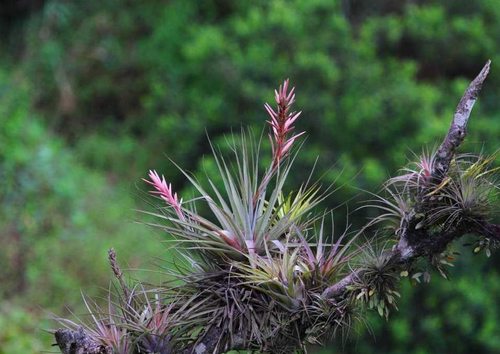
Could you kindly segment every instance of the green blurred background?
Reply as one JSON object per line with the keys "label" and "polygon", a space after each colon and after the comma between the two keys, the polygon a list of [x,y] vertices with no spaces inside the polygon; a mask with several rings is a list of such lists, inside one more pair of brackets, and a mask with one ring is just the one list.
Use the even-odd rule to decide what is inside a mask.
{"label": "green blurred background", "polygon": [[[104,295],[111,278],[106,259],[106,250],[113,245],[126,269],[154,269],[168,256],[165,247],[158,247],[163,236],[134,221],[142,217],[133,211],[146,207],[141,179],[151,167],[159,170],[184,195],[191,193],[180,173],[168,160],[167,156],[197,175],[214,170],[206,134],[215,142],[224,142],[224,135],[247,125],[261,131],[267,118],[262,104],[273,99],[272,90],[287,76],[297,88],[297,107],[304,111],[297,128],[308,132],[308,139],[298,159],[291,187],[305,179],[318,155],[318,175],[324,174],[324,181],[344,186],[327,201],[330,208],[345,204],[335,213],[342,224],[346,211],[358,208],[359,188],[374,191],[415,153],[437,145],[448,127],[453,111],[469,80],[475,76],[488,58],[493,59],[492,71],[473,114],[465,151],[496,151],[500,127],[500,8],[498,0],[457,1],[389,0],[370,1],[354,0],[170,1],[108,0],[66,1],[58,0],[7,0],[0,3],[0,295],[0,354],[54,352],[51,335],[43,331],[54,326],[48,319],[50,311],[62,315],[82,312],[80,289],[93,296]],[[435,274],[430,284],[422,286],[403,285],[400,310],[387,322],[370,313],[368,330],[363,325],[352,329],[352,336],[344,345],[340,340],[324,353],[500,353],[500,256],[475,257],[464,251],[448,282]],[[162,280],[158,273],[132,271],[130,276],[153,281]],[[363,223],[369,212],[361,210],[349,218],[355,226]]]}

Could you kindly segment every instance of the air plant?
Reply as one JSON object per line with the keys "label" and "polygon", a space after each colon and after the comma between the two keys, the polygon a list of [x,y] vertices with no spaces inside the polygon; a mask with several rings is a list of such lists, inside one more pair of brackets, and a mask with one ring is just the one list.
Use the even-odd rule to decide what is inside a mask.
{"label": "air plant", "polygon": [[[332,283],[338,275],[344,273],[349,263],[358,253],[352,247],[359,234],[349,236],[347,228],[335,241],[335,232],[333,214],[331,219],[332,229],[330,233],[326,232],[325,228],[326,214],[322,217],[318,227],[312,230],[312,237],[299,232],[300,242],[298,246],[300,265],[298,268],[301,277],[308,287],[313,288],[321,288],[328,284]],[[307,237],[311,238],[308,241]]]}
{"label": "air plant", "polygon": [[133,354],[134,350],[133,339],[130,332],[127,330],[125,322],[117,313],[113,301],[108,298],[108,311],[104,310],[94,301],[83,295],[82,297],[90,318],[90,322],[77,318],[76,322],[68,319],[58,318],[54,319],[68,329],[76,331],[81,331],[92,338],[98,347],[99,353],[108,353]]}
{"label": "air plant", "polygon": [[[419,205],[427,198],[435,199],[433,195],[440,191],[449,182],[448,178],[437,184],[433,177],[436,161],[436,150],[427,150],[417,157],[417,161],[402,169],[400,175],[390,178],[383,186],[383,193],[377,194],[373,194],[375,198],[363,206],[363,208],[375,208],[382,212],[370,221],[369,226],[371,226],[382,223],[399,238],[407,226],[407,221],[411,218],[421,219],[425,216],[420,211]],[[418,223],[417,228],[421,227],[424,223]]]}
{"label": "air plant", "polygon": [[393,256],[387,249],[387,245],[377,246],[366,244],[362,251],[362,255],[357,266],[358,272],[356,277],[350,288],[351,295],[356,301],[360,301],[368,306],[369,309],[376,309],[380,316],[388,318],[391,308],[397,309],[396,300],[401,296],[397,290],[401,274],[403,269]]}
{"label": "air plant", "polygon": [[385,186],[397,186],[397,189],[407,192],[413,192],[428,188],[432,185],[432,174],[435,168],[436,160],[436,150],[424,150],[420,156],[414,155],[417,157],[417,161],[411,163],[406,167],[401,170],[402,174],[391,178],[386,182]]}
{"label": "air plant", "polygon": [[372,193],[373,198],[360,208],[370,208],[378,210],[379,214],[368,222],[365,228],[371,227],[382,223],[385,229],[390,230],[390,233],[399,237],[404,231],[405,223],[413,209],[415,204],[414,196],[405,189],[398,189],[398,186],[390,181],[392,183],[384,184],[383,193],[378,194]]}
{"label": "air plant", "polygon": [[169,184],[155,172],[150,172],[150,183],[155,189],[152,193],[159,195],[169,208],[162,213],[154,213],[162,223],[156,225],[175,238],[182,252],[194,263],[202,264],[198,271],[177,276],[184,284],[170,290],[171,296],[198,310],[183,321],[185,341],[200,331],[207,333],[215,326],[228,337],[218,344],[218,348],[233,347],[240,341],[245,348],[265,350],[277,344],[276,335],[297,346],[298,328],[306,328],[311,321],[308,314],[308,307],[330,282],[340,278],[347,270],[348,250],[353,240],[343,242],[345,235],[328,244],[325,239],[323,221],[316,236],[308,235],[314,230],[313,223],[319,219],[312,211],[328,194],[328,189],[322,193],[317,185],[303,186],[295,193],[284,193],[284,184],[292,166],[295,154],[291,153],[293,144],[302,133],[292,135],[294,124],[300,114],[289,110],[295,99],[294,89],[288,90],[288,79],[275,93],[277,109],[265,106],[270,116],[272,154],[271,165],[261,174],[259,170],[259,147],[254,145],[244,131],[239,141],[230,145],[235,163],[231,164],[212,146],[215,162],[224,187],[220,190],[207,175],[210,190],[206,190],[192,175],[182,172],[200,194],[196,201],[206,203],[213,216],[209,219],[196,213],[192,200],[181,203]]}
{"label": "air plant", "polygon": [[165,305],[156,292],[151,300],[149,297],[151,291],[146,290],[143,286],[136,289],[136,293],[132,293],[132,300],[120,306],[127,324],[126,328],[136,337],[135,341],[140,350],[147,353],[173,353],[173,329],[175,326],[176,317],[172,315],[172,309],[175,305],[175,301]]}
{"label": "air plant", "polygon": [[430,218],[432,222],[441,221],[444,219],[443,223],[450,225],[454,224],[457,225],[463,222],[485,219],[492,214],[498,191],[497,183],[494,173],[499,169],[490,167],[492,163],[496,158],[496,154],[489,156],[470,157],[470,155],[458,156],[453,163],[449,181],[438,193],[434,193],[435,198],[439,199],[439,203],[434,209]]}
{"label": "air plant", "polygon": [[311,323],[306,332],[306,341],[313,344],[322,344],[335,338],[340,334],[342,340],[345,341],[349,338],[350,331],[355,328],[355,323],[363,323],[363,318],[359,310],[354,301],[349,298],[345,298],[339,301],[318,296],[314,299],[308,307],[308,313]]}
{"label": "air plant", "polygon": [[[155,214],[159,219],[169,222],[158,226],[176,238],[190,250],[197,250],[208,258],[242,260],[255,254],[264,254],[268,248],[274,247],[273,243],[284,239],[297,228],[302,229],[310,225],[311,219],[299,223],[301,217],[308,214],[326,195],[318,192],[317,188],[301,188],[293,200],[289,198],[285,200],[283,188],[293,162],[292,145],[302,133],[289,136],[294,128],[294,124],[301,113],[290,112],[290,108],[295,100],[294,88],[288,91],[289,84],[287,79],[275,94],[277,105],[276,112],[266,103],[266,109],[271,117],[270,122],[272,147],[272,162],[268,169],[260,176],[258,155],[260,150],[242,131],[240,143],[232,145],[235,164],[228,164],[223,156],[212,145],[215,161],[224,187],[221,191],[208,177],[211,191],[205,190],[195,178],[182,171],[200,195],[200,199],[206,202],[216,222],[197,214],[193,205],[188,202],[183,206],[169,184],[154,171],[150,171],[148,183],[154,187],[153,194],[159,195],[174,213]],[[274,178],[272,188],[267,187]]]}
{"label": "air plant", "polygon": [[299,309],[302,305],[306,295],[305,293],[306,289],[302,279],[299,275],[300,262],[298,254],[299,248],[289,249],[288,243],[284,250],[280,251],[278,255],[274,257],[270,255],[256,257],[252,265],[241,264],[237,265],[242,272],[241,276],[245,284],[258,290],[266,294],[275,299],[277,303],[291,311]]}

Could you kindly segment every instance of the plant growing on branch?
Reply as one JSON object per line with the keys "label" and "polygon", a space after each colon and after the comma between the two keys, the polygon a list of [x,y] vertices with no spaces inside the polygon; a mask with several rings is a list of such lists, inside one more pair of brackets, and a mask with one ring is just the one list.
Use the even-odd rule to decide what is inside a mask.
{"label": "plant growing on branch", "polygon": [[[497,202],[498,186],[497,179],[498,167],[494,167],[495,156],[476,156],[456,153],[466,134],[467,121],[490,66],[489,60],[476,79],[472,81],[459,103],[450,128],[443,142],[435,152],[424,154],[418,161],[384,184],[384,190],[366,207],[377,208],[381,212],[360,231],[337,235],[326,226],[331,212],[315,214],[315,207],[329,195],[330,189],[322,192],[317,184],[304,184],[294,193],[285,192],[285,182],[298,152],[294,144],[303,133],[294,133],[294,126],[300,114],[290,111],[296,96],[287,79],[275,93],[277,108],[265,105],[269,117],[272,157],[268,169],[260,170],[260,145],[253,143],[249,133],[242,132],[240,139],[231,141],[232,161],[212,147],[222,183],[221,189],[207,176],[208,189],[186,171],[180,170],[199,193],[198,197],[184,202],[157,171],[150,171],[146,182],[152,186],[152,194],[158,196],[161,204],[157,211],[149,213],[158,220],[153,225],[171,236],[185,262],[171,269],[167,284],[156,288],[148,288],[139,284],[131,287],[124,282],[114,252],[110,252],[111,267],[118,281],[118,289],[110,297],[106,311],[84,297],[90,320],[58,320],[66,327],[55,331],[56,342],[62,353],[106,353],[123,354],[146,353],[223,353],[233,349],[267,353],[305,352],[308,343],[321,343],[340,333],[345,334],[357,320],[363,320],[363,308],[373,309],[387,319],[399,297],[398,287],[403,278],[429,282],[432,268],[446,277],[446,266],[453,261],[448,245],[467,234],[475,235],[474,254],[485,250],[487,256],[500,244],[500,225],[492,223]],[[206,204],[212,215],[202,215],[196,211],[198,203]]]}

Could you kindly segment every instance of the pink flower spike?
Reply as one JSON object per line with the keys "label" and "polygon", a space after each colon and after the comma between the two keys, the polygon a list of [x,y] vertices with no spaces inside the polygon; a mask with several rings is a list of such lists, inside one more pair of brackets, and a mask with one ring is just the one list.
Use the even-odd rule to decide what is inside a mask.
{"label": "pink flower spike", "polygon": [[278,90],[275,90],[275,99],[277,103],[277,109],[275,110],[267,103],[265,104],[265,108],[271,118],[268,122],[271,128],[272,134],[270,136],[273,155],[273,160],[272,165],[273,169],[277,167],[290,149],[293,143],[302,133],[296,135],[291,138],[288,137],[289,133],[294,129],[293,125],[301,114],[301,112],[290,112],[290,108],[295,101],[295,89],[293,86],[288,93],[289,84],[289,80],[287,79],[280,85]]}
{"label": "pink flower spike", "polygon": [[185,217],[182,211],[181,207],[181,203],[178,199],[177,193],[173,193],[171,184],[167,184],[163,175],[161,178],[155,170],[150,170],[148,175],[151,180],[142,179],[147,183],[152,185],[156,190],[150,192],[153,194],[157,194],[169,205],[173,208],[180,219],[184,221]]}

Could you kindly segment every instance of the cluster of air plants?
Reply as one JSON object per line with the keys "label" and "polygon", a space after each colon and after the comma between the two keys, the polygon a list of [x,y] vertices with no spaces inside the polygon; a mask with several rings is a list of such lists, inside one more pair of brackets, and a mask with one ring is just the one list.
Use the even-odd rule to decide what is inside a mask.
{"label": "cluster of air plants", "polygon": [[[119,302],[115,308],[110,306],[107,317],[97,317],[96,313],[107,313],[100,309],[88,306],[93,324],[84,327],[88,335],[115,353],[188,351],[207,340],[215,340],[212,350],[218,352],[236,348],[278,353],[288,353],[304,348],[305,342],[316,342],[351,322],[351,301],[331,303],[320,296],[327,286],[340,279],[349,271],[348,263],[357,251],[351,250],[354,237],[336,236],[325,227],[327,213],[316,215],[313,210],[330,192],[328,187],[324,192],[315,184],[302,186],[295,192],[285,192],[285,181],[290,172],[295,155],[294,142],[304,133],[294,133],[294,123],[301,113],[290,110],[296,96],[286,80],[275,93],[276,109],[266,104],[269,119],[272,154],[270,165],[263,170],[259,160],[260,144],[254,144],[248,133],[242,132],[241,137],[230,140],[232,162],[213,146],[214,156],[223,188],[218,187],[207,175],[208,189],[191,175],[181,170],[200,195],[184,202],[174,191],[171,185],[155,171],[150,171],[146,182],[153,187],[151,193],[162,200],[157,212],[150,213],[158,221],[150,225],[159,228],[172,237],[185,262],[170,273],[171,278],[152,301],[145,290],[140,305],[124,283],[121,287],[128,300]],[[205,204],[210,212],[208,216],[196,212],[199,204]],[[107,331],[113,329],[113,343],[118,341],[122,347],[107,342]],[[80,324],[64,321],[73,330]]]}
{"label": "cluster of air plants", "polygon": [[[476,156],[468,154],[457,155],[452,159],[445,177],[436,179],[432,177],[436,161],[436,152],[429,154],[423,154],[419,161],[414,164],[415,169],[406,168],[402,175],[390,179],[385,186],[386,197],[377,196],[375,206],[384,211],[373,222],[386,222],[388,226],[397,236],[407,231],[406,228],[413,228],[431,236],[441,234],[443,230],[456,229],[473,225],[480,225],[494,216],[496,212],[495,208],[498,202],[499,185],[497,179],[498,167],[493,167],[497,154],[489,156]],[[474,253],[478,252],[483,248],[488,249],[496,245],[496,241],[481,236]],[[413,224],[407,223],[411,219]]]}
{"label": "cluster of air plants", "polygon": [[[117,264],[114,251],[110,250],[109,257],[113,271],[118,280],[120,285],[113,294],[110,290],[106,309],[101,308],[96,301],[83,296],[84,303],[88,312],[88,317],[76,316],[76,321],[60,318],[56,318],[65,328],[74,332],[73,336],[83,339],[88,337],[92,339],[85,347],[88,353],[118,353],[122,354],[145,353],[173,353],[172,338],[175,332],[175,317],[170,315],[174,304],[165,304],[157,289],[146,290],[140,283],[132,288],[127,286],[123,280],[121,271]],[[56,337],[69,336],[71,332],[64,330],[56,332]],[[72,348],[66,348],[70,353]]]}
{"label": "cluster of air plants", "polygon": [[[82,332],[82,337],[87,336],[92,338],[92,353],[121,353],[125,354],[142,353],[168,353],[172,352],[171,340],[174,326],[169,315],[171,306],[161,304],[159,298],[153,299],[148,299],[147,291],[143,289],[137,289],[124,301],[111,298],[107,299],[108,305],[106,309],[101,308],[97,303],[83,296],[85,304],[88,311],[88,318],[79,318],[75,321],[58,318],[57,320],[68,329],[77,332]],[[68,335],[69,332],[62,330],[55,337]]]}
{"label": "cluster of air plants", "polygon": [[[490,223],[498,191],[493,164],[495,157],[455,156],[454,151],[464,137],[463,116],[451,128],[445,141],[436,153],[424,154],[415,165],[384,184],[385,194],[376,195],[372,204],[382,212],[359,232],[338,234],[328,227],[331,210],[318,214],[315,208],[332,190],[321,191],[318,184],[305,183],[295,192],[285,192],[285,184],[297,152],[294,143],[303,133],[295,133],[294,125],[301,112],[290,111],[296,97],[287,80],[275,93],[276,109],[267,104],[272,152],[269,167],[261,169],[260,144],[254,144],[250,133],[242,132],[240,138],[230,140],[231,160],[212,146],[222,189],[208,175],[205,184],[180,169],[199,195],[185,201],[174,192],[172,185],[155,171],[150,171],[147,182],[161,202],[156,212],[147,212],[158,220],[150,224],[168,234],[183,263],[172,264],[168,280],[160,287],[149,289],[137,286],[130,289],[124,282],[112,251],[110,261],[120,289],[114,301],[110,298],[107,312],[86,299],[91,322],[60,320],[68,329],[56,331],[56,338],[63,354],[75,352],[63,346],[68,344],[86,353],[222,353],[232,349],[274,353],[304,352],[308,343],[319,343],[337,334],[348,332],[363,307],[376,310],[382,317],[388,318],[391,309],[397,309],[398,285],[401,279],[407,277],[417,282],[430,280],[429,266],[446,276],[443,266],[451,265],[454,255],[448,244],[467,233],[475,233],[478,237],[474,247],[475,254],[485,249],[487,255],[498,245],[500,226]],[[467,99],[473,99],[489,68],[489,62],[465,94],[460,104],[467,108]],[[359,235],[369,235],[376,226],[376,231],[364,243]]]}
{"label": "cluster of air plants", "polygon": [[495,217],[499,187],[497,177],[498,167],[493,167],[497,154],[488,156],[465,154],[456,154],[450,162],[446,176],[436,175],[437,151],[430,153],[423,153],[418,160],[403,170],[402,174],[388,180],[384,186],[382,194],[377,195],[369,206],[378,208],[382,212],[370,222],[369,226],[376,225],[379,230],[386,230],[396,243],[406,237],[405,242],[424,245],[428,259],[427,264],[406,264],[403,274],[418,282],[430,280],[429,267],[437,270],[443,277],[447,278],[447,267],[452,266],[457,254],[449,245],[453,237],[443,239],[442,235],[449,233],[450,235],[472,233],[476,233],[476,240],[471,244],[475,253],[485,250],[486,255],[490,255],[492,249],[498,248],[499,240],[484,235],[481,229]]}

